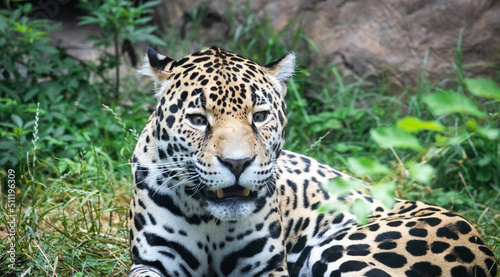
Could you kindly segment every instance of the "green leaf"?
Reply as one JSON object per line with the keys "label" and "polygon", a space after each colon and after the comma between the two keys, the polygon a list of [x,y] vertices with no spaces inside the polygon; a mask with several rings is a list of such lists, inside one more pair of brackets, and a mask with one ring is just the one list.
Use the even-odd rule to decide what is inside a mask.
{"label": "green leaf", "polygon": [[336,152],[344,153],[347,152],[351,151],[352,152],[359,152],[363,150],[363,147],[356,145],[355,145],[344,143],[340,142],[342,143],[335,144],[335,146],[334,147]]}
{"label": "green leaf", "polygon": [[25,130],[21,128],[14,128],[13,131],[15,134],[20,135],[24,135],[30,133],[30,131],[29,130]]}
{"label": "green leaf", "polygon": [[65,131],[65,127],[64,126],[60,126],[54,130],[52,135],[53,135],[54,138],[57,138],[63,135]]}
{"label": "green leaf", "polygon": [[365,186],[364,184],[357,180],[351,179],[346,179],[339,177],[332,180],[331,180],[326,184],[322,184],[322,187],[329,193],[333,195],[342,196],[347,194],[354,190],[358,190],[364,188]]}
{"label": "green leaf", "polygon": [[24,97],[24,102],[28,102],[30,100],[36,95],[38,94],[40,90],[39,87],[32,87],[25,95],[24,93],[23,99]]}
{"label": "green leaf", "polygon": [[324,112],[310,117],[311,125],[311,131],[315,133],[330,129],[338,129],[342,128],[342,125],[339,120],[336,119],[332,112]]}
{"label": "green leaf", "polygon": [[476,130],[477,133],[481,136],[490,140],[495,140],[499,138],[500,134],[500,130],[495,128],[490,128],[478,127]]}
{"label": "green leaf", "polygon": [[361,176],[368,175],[381,174],[385,174],[389,172],[389,168],[381,163],[377,160],[372,159],[365,157],[351,157],[347,159],[348,168],[353,171],[355,175],[359,177]]}
{"label": "green leaf", "polygon": [[435,170],[431,165],[427,164],[420,164],[414,163],[409,165],[408,164],[410,175],[411,177],[418,182],[425,184],[429,184],[432,178],[435,173]]}
{"label": "green leaf", "polygon": [[336,213],[340,213],[349,211],[349,206],[346,201],[341,201],[335,198],[330,200],[320,202],[320,204],[317,209],[319,213],[332,213],[332,212]]}
{"label": "green leaf", "polygon": [[446,129],[443,125],[436,121],[425,121],[418,119],[420,118],[412,117],[405,117],[397,122],[397,127],[408,132],[417,132],[425,130],[436,131],[443,131]]}
{"label": "green leaf", "polygon": [[135,25],[139,25],[139,26],[147,23],[153,19],[150,17],[141,17],[143,18],[139,18],[134,21]]}
{"label": "green leaf", "polygon": [[318,121],[314,123],[311,124],[311,130],[313,133],[317,133],[321,132],[325,130],[337,129],[341,129],[342,127],[342,125],[338,120],[331,118],[325,121]]}
{"label": "green leaf", "polygon": [[98,18],[97,18],[93,16],[80,16],[77,25],[78,26],[92,24],[98,24],[103,20]]}
{"label": "green leaf", "polygon": [[492,80],[485,78],[480,78],[470,79],[468,78],[464,80],[468,90],[474,95],[483,97],[492,98],[499,100],[500,100],[500,87]]}
{"label": "green leaf", "polygon": [[23,121],[21,117],[15,114],[13,114],[12,113],[11,118],[14,122],[17,127],[22,128],[23,126]]}
{"label": "green leaf", "polygon": [[485,156],[481,157],[478,161],[478,165],[482,167],[489,165],[493,160],[492,155],[490,155],[486,154]]}
{"label": "green leaf", "polygon": [[466,126],[470,129],[478,134],[483,137],[490,140],[496,140],[500,135],[500,130],[495,128],[485,127],[479,126],[475,120],[471,118],[466,122]]}
{"label": "green leaf", "polygon": [[367,222],[368,217],[373,211],[371,207],[364,198],[359,198],[355,200],[350,209],[350,212],[356,216],[358,221],[360,225],[364,225],[368,223]]}
{"label": "green leaf", "polygon": [[395,196],[396,184],[392,182],[384,182],[382,183],[377,183],[372,187],[371,194],[373,198],[378,200],[381,201],[384,206],[388,208],[392,208],[394,205],[396,201]]}
{"label": "green leaf", "polygon": [[434,114],[438,116],[453,113],[463,113],[472,115],[478,117],[483,117],[486,115],[479,110],[475,104],[469,99],[464,96],[452,91],[441,91],[441,92],[434,94],[424,96],[423,100],[424,102]]}
{"label": "green leaf", "polygon": [[159,0],[157,1],[149,1],[145,3],[141,4],[141,8],[145,9],[147,8],[151,8],[156,6],[160,4],[162,2]]}
{"label": "green leaf", "polygon": [[394,126],[395,127],[382,127],[370,130],[370,136],[380,147],[385,148],[406,148],[416,150],[421,150],[422,148],[419,142],[416,137]]}
{"label": "green leaf", "polygon": [[76,138],[72,135],[63,135],[57,138],[57,139],[61,141],[65,141],[69,142],[70,141],[74,141],[75,139]]}
{"label": "green leaf", "polygon": [[460,133],[451,137],[447,137],[437,134],[436,133],[435,139],[437,144],[441,146],[454,145],[458,145],[462,143],[463,141],[467,139],[467,133],[461,132],[463,133]]}
{"label": "green leaf", "polygon": [[121,127],[116,124],[107,124],[105,127],[105,129],[111,132],[120,132],[122,131]]}
{"label": "green leaf", "polygon": [[[3,127],[14,129],[18,127],[17,126],[11,123],[0,123],[0,126],[4,126]],[[3,129],[2,131],[4,131]]]}

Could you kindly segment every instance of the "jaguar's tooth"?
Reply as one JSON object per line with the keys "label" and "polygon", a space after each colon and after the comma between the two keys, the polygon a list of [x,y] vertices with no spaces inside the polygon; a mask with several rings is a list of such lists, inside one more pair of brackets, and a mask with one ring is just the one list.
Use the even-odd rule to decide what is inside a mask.
{"label": "jaguar's tooth", "polygon": [[244,188],[241,193],[243,197],[245,197],[249,196],[250,193],[250,189],[246,188]]}
{"label": "jaguar's tooth", "polygon": [[222,190],[224,189],[219,189],[215,192],[217,193],[217,197],[219,198],[223,198],[225,195],[224,191]]}

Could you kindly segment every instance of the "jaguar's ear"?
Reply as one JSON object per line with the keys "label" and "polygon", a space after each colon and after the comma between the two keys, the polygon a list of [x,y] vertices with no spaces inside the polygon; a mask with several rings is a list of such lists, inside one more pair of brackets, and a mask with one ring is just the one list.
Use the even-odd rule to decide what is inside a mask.
{"label": "jaguar's ear", "polygon": [[162,83],[172,74],[171,71],[173,64],[176,61],[168,57],[162,55],[153,50],[152,48],[148,47],[147,52],[146,58],[145,58],[143,67],[139,71],[139,73],[148,76],[152,78],[155,82]]}
{"label": "jaguar's ear", "polygon": [[292,77],[295,72],[295,67],[296,57],[294,52],[290,51],[282,57],[276,61],[272,62],[264,67],[269,74],[275,77],[280,84],[286,85],[286,82]]}

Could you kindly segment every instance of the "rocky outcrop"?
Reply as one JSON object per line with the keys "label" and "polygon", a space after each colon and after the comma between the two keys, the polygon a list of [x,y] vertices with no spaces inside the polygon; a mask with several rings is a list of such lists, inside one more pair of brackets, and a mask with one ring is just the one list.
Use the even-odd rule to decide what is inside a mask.
{"label": "rocky outcrop", "polygon": [[[429,80],[439,80],[452,71],[459,37],[462,31],[462,42],[463,62],[472,66],[468,68],[468,72],[485,75],[494,72],[493,63],[500,59],[500,0],[460,0],[446,1],[424,0],[282,0],[256,0],[250,2],[250,8],[260,16],[268,15],[277,30],[284,28],[292,18],[296,18],[303,23],[305,34],[313,40],[322,53],[322,57],[316,59],[318,63],[330,62],[335,64],[347,75],[351,74],[360,76],[375,75],[387,70],[391,72],[392,83],[402,86],[416,85],[424,67]],[[176,24],[185,19],[184,14],[206,2],[194,0],[172,0],[163,2],[163,14],[168,12],[170,21],[163,24]],[[240,14],[247,0],[234,1],[211,1],[208,7],[214,13],[224,16],[224,5],[230,4],[235,13]]]}

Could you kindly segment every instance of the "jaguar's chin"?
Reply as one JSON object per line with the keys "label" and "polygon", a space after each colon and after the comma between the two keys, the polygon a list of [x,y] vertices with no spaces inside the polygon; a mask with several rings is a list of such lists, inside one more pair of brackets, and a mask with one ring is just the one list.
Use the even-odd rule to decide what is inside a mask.
{"label": "jaguar's chin", "polygon": [[249,201],[243,201],[233,198],[215,202],[209,201],[205,201],[205,208],[210,215],[222,221],[234,221],[240,220],[249,216],[253,213],[257,206],[255,202]]}

